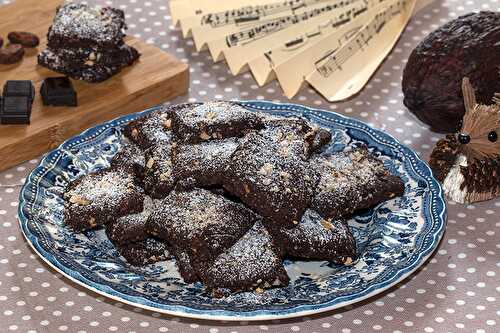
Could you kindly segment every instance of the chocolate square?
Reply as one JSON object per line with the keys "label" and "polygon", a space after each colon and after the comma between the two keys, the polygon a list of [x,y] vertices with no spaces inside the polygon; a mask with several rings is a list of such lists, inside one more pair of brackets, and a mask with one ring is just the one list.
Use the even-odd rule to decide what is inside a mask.
{"label": "chocolate square", "polygon": [[68,77],[53,77],[51,78],[46,78],[43,82],[40,91],[44,105],[59,106],[77,106],[77,94],[73,87],[72,83]]}
{"label": "chocolate square", "polygon": [[30,124],[30,120],[32,104],[30,97],[24,96],[5,96],[1,104],[1,110],[0,115],[2,124]]}
{"label": "chocolate square", "polygon": [[28,97],[32,102],[35,95],[35,90],[31,80],[8,80],[4,86],[3,91],[3,96],[6,97],[12,96],[13,97]]}

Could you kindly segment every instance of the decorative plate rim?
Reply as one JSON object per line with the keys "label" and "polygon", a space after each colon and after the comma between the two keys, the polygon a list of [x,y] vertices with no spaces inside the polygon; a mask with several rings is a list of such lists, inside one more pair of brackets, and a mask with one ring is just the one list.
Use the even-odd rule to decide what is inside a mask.
{"label": "decorative plate rim", "polygon": [[107,285],[89,280],[77,271],[71,269],[56,259],[54,255],[44,250],[27,226],[28,218],[23,211],[28,203],[26,195],[33,183],[38,172],[50,170],[45,165],[52,164],[51,159],[56,153],[64,151],[72,144],[89,137],[94,133],[129,121],[162,106],[157,106],[135,113],[119,117],[99,125],[94,126],[75,136],[65,141],[57,148],[47,153],[28,176],[19,196],[18,219],[22,233],[28,243],[43,261],[58,272],[78,284],[103,296],[137,307],[170,315],[196,319],[234,321],[258,321],[299,317],[334,310],[367,299],[392,287],[416,271],[432,254],[437,248],[444,233],[447,216],[446,203],[441,186],[433,176],[429,166],[413,150],[402,144],[394,137],[359,120],[345,116],[335,112],[317,109],[291,103],[282,103],[259,100],[248,100],[244,101],[232,100],[244,106],[257,110],[305,112],[310,113],[319,118],[335,122],[341,125],[350,125],[369,133],[371,137],[375,138],[385,145],[395,147],[407,157],[414,172],[424,178],[429,183],[430,199],[425,208],[430,208],[424,217],[427,223],[431,223],[432,229],[423,237],[430,240],[410,265],[404,267],[384,281],[371,285],[366,289],[319,304],[299,305],[288,309],[280,310],[272,309],[264,310],[242,311],[195,309],[182,305],[160,304],[139,296],[133,296],[119,292]]}

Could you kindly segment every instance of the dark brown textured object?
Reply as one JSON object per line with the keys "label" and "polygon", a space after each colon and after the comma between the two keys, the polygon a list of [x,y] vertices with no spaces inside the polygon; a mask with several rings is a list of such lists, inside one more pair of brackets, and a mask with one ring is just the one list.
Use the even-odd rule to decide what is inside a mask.
{"label": "dark brown textured object", "polygon": [[500,81],[497,74],[500,63],[500,13],[487,11],[478,13],[473,13],[462,16],[444,25],[425,38],[410,55],[403,76],[404,104],[421,120],[430,126],[433,131],[452,133],[460,130],[460,123],[465,111],[461,90],[461,81],[464,76],[468,76],[476,90],[478,103],[489,104],[495,92],[500,91]]}
{"label": "dark brown textured object", "polygon": [[0,49],[3,45],[3,43],[4,41],[2,37],[0,37]]}
{"label": "dark brown textured object", "polygon": [[143,211],[144,192],[136,183],[135,177],[125,169],[121,168],[101,170],[97,172],[85,175],[71,183],[64,194],[65,224],[70,226],[77,231],[81,231],[93,228],[100,225],[104,225],[120,217],[131,214],[138,213]]}
{"label": "dark brown textured object", "polygon": [[11,43],[15,44],[19,44],[25,47],[32,48],[36,47],[39,45],[40,41],[39,37],[33,33],[29,32],[19,31],[13,31],[8,34],[8,38]]}
{"label": "dark brown textured object", "polygon": [[300,258],[331,261],[340,264],[350,264],[354,261],[356,254],[356,242],[349,228],[346,220],[340,219],[329,220],[323,219],[316,211],[308,210],[303,216],[299,224],[295,227],[291,229],[281,228],[274,228],[273,223],[269,224],[268,229],[276,243],[282,250],[284,255]]}
{"label": "dark brown textured object", "polygon": [[455,162],[457,157],[459,144],[456,139],[456,135],[451,134],[440,140],[436,144],[436,146],[430,156],[429,164],[431,168],[436,179],[443,182],[447,175],[449,173]]}
{"label": "dark brown textured object", "polygon": [[19,44],[11,44],[0,50],[0,64],[13,64],[18,62],[21,61],[25,53],[24,48]]}
{"label": "dark brown textured object", "polygon": [[134,266],[142,266],[166,260],[170,258],[171,256],[168,245],[166,242],[159,240],[150,237],[144,240],[124,245],[117,246],[117,249],[121,256],[125,258],[128,263]]}

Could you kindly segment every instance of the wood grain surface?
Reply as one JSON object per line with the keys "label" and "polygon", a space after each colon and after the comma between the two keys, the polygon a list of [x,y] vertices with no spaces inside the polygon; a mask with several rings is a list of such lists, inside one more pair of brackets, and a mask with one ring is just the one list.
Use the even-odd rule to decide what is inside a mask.
{"label": "wood grain surface", "polygon": [[13,4],[0,7],[0,34],[5,40],[9,31],[30,31],[41,37],[41,45],[36,49],[28,49],[22,62],[12,65],[0,65],[0,88],[8,80],[32,80],[35,86],[36,93],[30,125],[0,125],[0,171],[40,155],[57,146],[66,139],[90,127],[125,114],[133,113],[166,101],[187,92],[189,83],[189,73],[188,66],[156,47],[127,36],[127,43],[136,48],[142,55],[139,61],[132,66],[124,69],[121,73],[102,83],[93,84],[72,80],[78,95],[78,107],[51,107],[43,106],[39,91],[43,78],[62,75],[37,65],[37,53],[45,48],[47,31],[52,22],[56,8],[60,4],[61,0],[18,0]]}

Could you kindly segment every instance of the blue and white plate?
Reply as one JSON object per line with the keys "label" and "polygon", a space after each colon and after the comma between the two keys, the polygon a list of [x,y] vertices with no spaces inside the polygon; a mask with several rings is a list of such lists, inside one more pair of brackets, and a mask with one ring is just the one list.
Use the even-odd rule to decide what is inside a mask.
{"label": "blue and white plate", "polygon": [[261,294],[243,293],[216,300],[205,293],[201,284],[186,284],[180,277],[172,260],[140,268],[129,266],[117,253],[102,231],[93,231],[77,235],[63,224],[63,191],[69,182],[84,174],[105,168],[123,141],[122,128],[128,122],[157,108],[150,109],[141,113],[129,115],[92,128],[69,140],[47,155],[28,177],[20,196],[19,215],[20,224],[25,237],[39,255],[55,269],[79,284],[100,294],[138,307],[179,316],[219,320],[260,320],[295,317],[326,311],[357,302],[379,293],[394,285],[416,270],[437,247],[445,227],[446,208],[441,187],[433,177],[429,168],[413,151],[397,142],[394,138],[359,121],[333,113],[291,104],[279,104],[261,101],[247,101],[240,104],[252,111],[261,111],[285,116],[300,115],[332,131],[333,139],[328,151],[342,151],[346,146],[364,143],[385,162],[389,169],[403,179],[406,187],[404,196],[384,203],[348,221],[356,239],[360,257],[352,266],[347,267],[319,261],[288,261],[284,263],[292,281],[288,287],[266,291]]}

